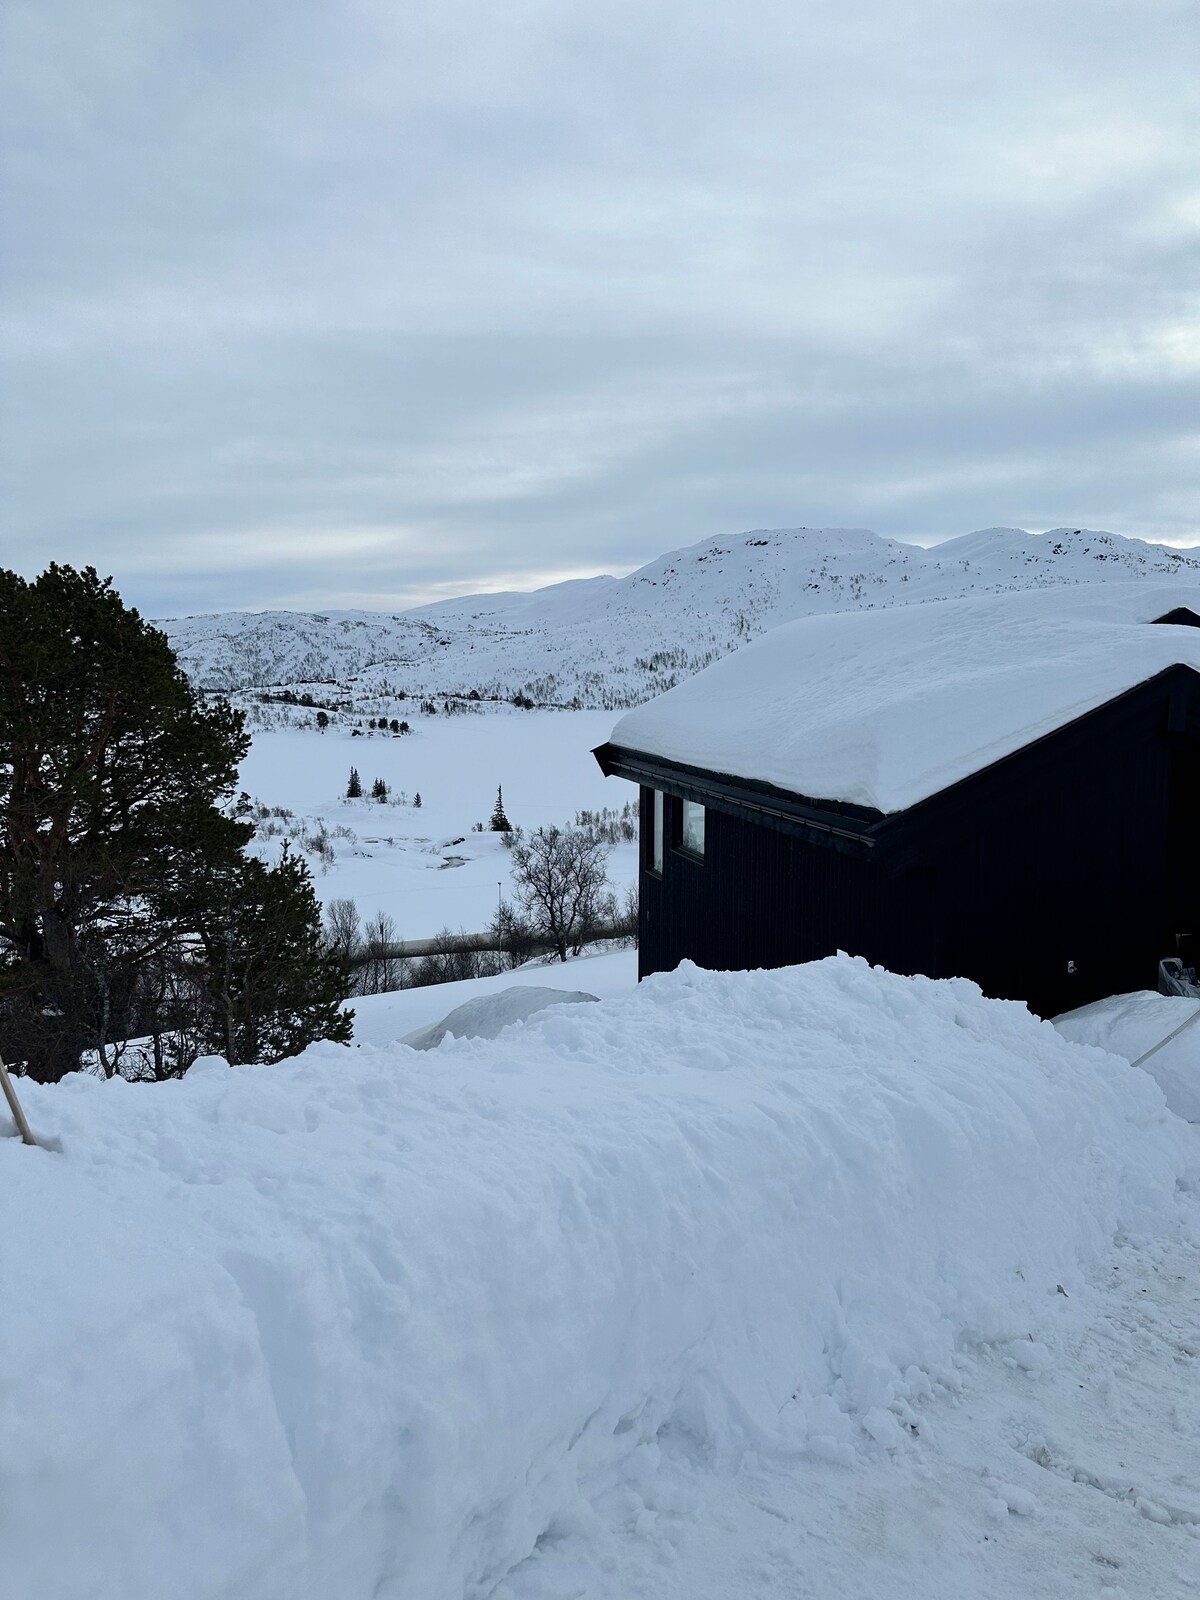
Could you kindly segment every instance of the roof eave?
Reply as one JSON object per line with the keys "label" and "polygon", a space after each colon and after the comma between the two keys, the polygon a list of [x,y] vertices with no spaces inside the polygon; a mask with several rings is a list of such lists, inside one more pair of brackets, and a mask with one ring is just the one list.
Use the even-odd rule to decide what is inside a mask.
{"label": "roof eave", "polygon": [[605,776],[616,776],[685,798],[695,798],[710,806],[737,814],[751,813],[767,821],[808,833],[815,832],[872,848],[875,830],[887,819],[886,814],[875,809],[799,795],[759,780],[752,780],[699,768],[608,742],[592,751]]}

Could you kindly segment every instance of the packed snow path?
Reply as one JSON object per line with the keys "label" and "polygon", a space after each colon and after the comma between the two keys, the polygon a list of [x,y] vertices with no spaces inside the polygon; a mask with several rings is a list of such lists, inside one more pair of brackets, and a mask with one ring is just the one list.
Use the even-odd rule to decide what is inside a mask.
{"label": "packed snow path", "polygon": [[825,1595],[1185,1595],[1200,1558],[1195,1301],[1197,1131],[1170,1113],[1153,1078],[961,983],[900,979],[844,958],[781,972],[715,975],[684,969],[601,1004],[559,1005],[493,1040],[450,1040],[423,1054],[398,1045],[322,1046],[273,1069],[203,1064],[180,1083],[149,1087],[77,1078],[55,1088],[24,1087],[34,1131],[62,1139],[60,1155],[0,1140],[6,1221],[0,1265],[0,1551],[8,1593],[55,1600],[171,1594],[174,1600],[536,1600]]}
{"label": "packed snow path", "polygon": [[1051,1341],[1053,1358],[1041,1373],[1028,1372],[1006,1355],[979,1356],[959,1396],[924,1402],[916,1433],[897,1451],[860,1437],[849,1464],[841,1468],[808,1450],[784,1457],[749,1453],[723,1471],[687,1436],[664,1436],[643,1481],[626,1482],[598,1500],[587,1523],[557,1531],[492,1594],[496,1600],[754,1600],[920,1600],[1190,1600],[1200,1589],[1200,1250],[1179,1242],[1157,1245],[1124,1241],[1088,1284],[1089,1315]]}

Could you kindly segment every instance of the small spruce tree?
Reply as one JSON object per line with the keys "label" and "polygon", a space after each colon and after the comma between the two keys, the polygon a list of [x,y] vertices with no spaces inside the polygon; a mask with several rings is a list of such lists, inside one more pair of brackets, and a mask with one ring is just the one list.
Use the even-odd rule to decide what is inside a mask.
{"label": "small spruce tree", "polygon": [[346,957],[327,943],[307,864],[285,846],[281,860],[272,868],[252,856],[235,856],[211,879],[199,929],[202,951],[198,975],[211,1020],[212,1042],[231,1064],[276,1061],[297,1054],[316,1038],[347,1044],[351,1038],[353,1013],[343,1011],[341,1003],[351,988]]}
{"label": "small spruce tree", "polygon": [[490,819],[489,826],[490,831],[508,833],[512,831],[512,826],[505,813],[502,794],[502,786],[498,786],[496,802]]}
{"label": "small spruce tree", "polygon": [[385,781],[382,777],[377,777],[373,782],[371,794],[373,800],[380,802],[386,802],[388,795],[388,787]]}
{"label": "small spruce tree", "polygon": [[413,806],[416,808],[421,808],[422,804],[422,798],[419,792],[414,795]]}
{"label": "small spruce tree", "polygon": [[352,799],[361,797],[363,792],[361,781],[357,768],[352,766],[346,792],[346,798]]}

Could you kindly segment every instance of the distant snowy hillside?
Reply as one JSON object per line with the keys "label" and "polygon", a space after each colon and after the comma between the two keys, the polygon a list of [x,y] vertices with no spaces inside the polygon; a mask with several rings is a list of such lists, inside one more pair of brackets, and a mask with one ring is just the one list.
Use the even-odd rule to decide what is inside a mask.
{"label": "distant snowy hillside", "polygon": [[163,625],[190,676],[202,688],[234,693],[285,687],[311,692],[317,701],[349,702],[356,712],[396,711],[397,700],[470,696],[486,701],[522,695],[538,704],[618,709],[641,703],[781,622],[812,614],[1055,584],[1180,574],[1200,580],[1200,547],[1181,551],[1099,531],[1059,529],[1040,535],[1004,528],[977,531],[928,550],[890,540],[865,529],[796,529],[753,531],[699,543],[661,557],[624,578],[599,577],[524,593],[471,596],[399,613],[232,613],[167,620]]}

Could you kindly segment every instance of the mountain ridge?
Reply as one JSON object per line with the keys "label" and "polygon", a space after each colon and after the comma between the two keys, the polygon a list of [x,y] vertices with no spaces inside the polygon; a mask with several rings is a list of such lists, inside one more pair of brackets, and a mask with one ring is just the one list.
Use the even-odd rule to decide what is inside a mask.
{"label": "mountain ridge", "polygon": [[200,689],[235,694],[333,684],[356,711],[384,711],[409,699],[483,703],[520,696],[537,704],[621,709],[648,699],[769,628],[804,615],[1015,589],[1143,577],[1200,579],[1200,546],[1179,549],[1101,530],[1060,527],[1041,534],[1005,527],[979,529],[931,547],[911,546],[864,528],[753,529],[707,539],[665,553],[623,577],[578,578],[537,590],[468,595],[402,611],[230,612],[161,620],[185,670]]}

